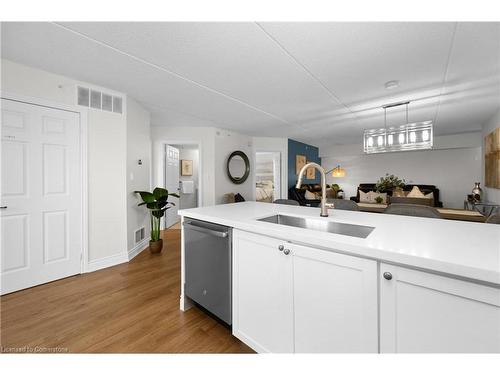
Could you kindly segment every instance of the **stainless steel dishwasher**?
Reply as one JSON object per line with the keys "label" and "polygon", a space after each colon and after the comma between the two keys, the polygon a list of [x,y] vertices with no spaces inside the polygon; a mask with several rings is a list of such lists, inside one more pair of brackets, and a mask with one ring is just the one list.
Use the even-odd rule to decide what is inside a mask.
{"label": "stainless steel dishwasher", "polygon": [[231,297],[232,289],[231,282],[232,274],[231,270],[232,254],[232,228],[202,221],[186,218],[184,222],[185,268],[185,295],[228,324],[231,324]]}

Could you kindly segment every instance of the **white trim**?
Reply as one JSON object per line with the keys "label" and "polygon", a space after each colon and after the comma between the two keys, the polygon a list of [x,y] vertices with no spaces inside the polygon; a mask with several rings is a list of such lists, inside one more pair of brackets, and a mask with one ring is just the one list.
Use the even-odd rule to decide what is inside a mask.
{"label": "white trim", "polygon": [[21,102],[28,104],[35,105],[72,112],[79,114],[80,122],[80,153],[82,193],[81,198],[82,229],[81,234],[82,238],[81,261],[80,273],[89,272],[88,247],[88,159],[88,109],[84,107],[76,105],[71,105],[52,101],[40,98],[13,93],[0,90],[0,98]]}
{"label": "white trim", "polygon": [[[275,153],[279,154],[279,159],[280,181],[279,198],[275,197],[273,199],[288,199],[288,194],[284,195],[284,188],[283,184],[284,180],[283,175],[284,172],[283,161],[284,158],[282,150],[270,149],[262,149],[254,149],[253,154],[254,171],[253,176],[253,181],[252,179],[254,194],[255,195],[254,199],[256,202],[256,159],[257,153]],[[285,182],[288,184],[288,181]]]}
{"label": "white trim", "polygon": [[[198,149],[198,178],[197,207],[203,207],[203,189],[202,172],[203,170],[202,145],[200,141],[188,140],[159,140],[160,150],[158,150],[157,157],[159,157],[159,169],[157,166],[157,174],[155,180],[160,184],[165,184],[165,160],[166,154],[165,150],[167,145],[196,145]],[[162,229],[169,229],[166,225],[166,218],[164,215]],[[151,164],[153,164],[153,160]]]}
{"label": "white trim", "polygon": [[128,258],[129,262],[131,260],[149,247],[150,236],[142,240],[135,245],[132,249],[128,250]]}
{"label": "white trim", "polygon": [[111,267],[120,264],[125,263],[129,261],[128,253],[126,252],[117,254],[98,259],[89,261],[86,268],[86,272],[93,272],[105,268]]}
{"label": "white trim", "polygon": [[181,217],[181,283],[180,288],[181,290],[179,304],[180,302],[180,310],[185,312],[195,305],[194,304],[193,301],[185,295],[184,285],[185,287],[185,247],[184,234],[185,236],[184,229],[184,217]]}

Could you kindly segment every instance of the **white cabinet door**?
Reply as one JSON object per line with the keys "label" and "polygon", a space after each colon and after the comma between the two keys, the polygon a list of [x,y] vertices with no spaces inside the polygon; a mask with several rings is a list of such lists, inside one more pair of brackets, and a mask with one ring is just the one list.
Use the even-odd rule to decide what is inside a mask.
{"label": "white cabinet door", "polygon": [[378,352],[377,289],[377,265],[376,261],[349,256],[333,252],[295,245],[291,245],[293,256],[293,263],[295,352],[312,353],[331,353]]}
{"label": "white cabinet door", "polygon": [[[381,352],[417,352],[421,353],[454,352],[500,352],[500,289],[428,273],[381,263],[380,275],[380,338]],[[385,279],[384,272],[388,273]]]}
{"label": "white cabinet door", "polygon": [[80,137],[80,119],[77,113],[54,109],[10,100],[1,99],[1,204],[0,218],[2,255],[1,260],[1,295],[80,273],[81,269],[82,235],[82,189]]}
{"label": "white cabinet door", "polygon": [[292,257],[279,250],[279,245],[286,245],[285,241],[234,230],[233,235],[233,334],[258,352],[289,353],[293,352],[293,314],[292,275]]}

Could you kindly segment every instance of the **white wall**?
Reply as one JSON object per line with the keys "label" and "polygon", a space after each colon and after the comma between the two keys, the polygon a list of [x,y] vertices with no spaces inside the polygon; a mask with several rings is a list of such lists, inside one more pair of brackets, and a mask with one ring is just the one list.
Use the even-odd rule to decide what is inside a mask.
{"label": "white wall", "polygon": [[[255,168],[253,146],[253,140],[251,136],[244,135],[223,129],[216,129],[215,134],[215,201],[217,205],[223,203],[223,196],[227,193],[239,193],[248,201],[255,200],[255,189],[254,176]],[[238,150],[243,151],[248,157],[250,161],[250,175],[244,183],[240,184],[234,184],[227,175],[226,168],[227,159],[232,152]]]}
{"label": "white wall", "polygon": [[[109,264],[114,259],[126,259],[127,249],[126,171],[126,114],[117,114],[98,110],[88,109],[88,255],[90,264]],[[76,105],[76,88],[77,84],[93,87],[97,86],[22,65],[6,60],[1,60],[2,93],[12,93],[53,102],[57,107],[57,104]],[[108,93],[124,96],[124,108],[126,108],[126,99],[124,94],[105,89]]]}
{"label": "white wall", "polygon": [[379,178],[387,173],[396,175],[410,183],[435,185],[440,191],[440,199],[445,207],[458,208],[463,208],[463,202],[467,194],[471,192],[475,181],[481,181],[481,134],[477,132],[435,138],[435,146],[433,150],[364,155],[361,144],[332,146],[320,149],[320,154],[323,166],[328,170],[339,164],[346,170],[346,178],[333,178],[330,173],[327,179],[327,183],[338,183],[345,192],[347,198],[356,195],[357,186],[361,183],[375,183]]}
{"label": "white wall", "polygon": [[281,153],[281,197],[285,199],[288,197],[288,190],[287,192],[288,184],[288,138],[268,137],[253,137],[253,142],[254,152],[276,151]]}
{"label": "white wall", "polygon": [[198,149],[191,148],[187,148],[182,145],[176,145],[179,149],[179,160],[192,160],[193,164],[193,176],[184,176],[180,175],[180,181],[193,181],[194,185],[194,194],[184,194],[181,189],[180,196],[179,209],[192,208],[197,207],[197,194],[198,190],[199,168],[199,153]]}
{"label": "white wall", "polygon": [[[142,190],[151,191],[151,143],[150,120],[150,113],[132,98],[128,96],[127,101],[127,163],[127,187],[126,191],[127,201],[127,247],[129,252],[142,250],[147,241],[137,244],[135,242],[135,231],[142,227],[145,227],[146,241],[149,237],[150,227],[149,212],[144,206],[138,207],[137,204],[141,201],[138,196],[134,191]],[[137,161],[142,160],[141,166]]]}
{"label": "white wall", "polygon": [[[482,167],[481,165],[482,173],[482,181],[485,181],[485,177],[484,154],[485,146],[484,141],[485,137],[495,129],[500,127],[500,110],[498,110],[496,114],[492,116],[492,118],[483,125],[482,130],[482,142],[483,147],[482,160]],[[487,187],[483,185],[482,188],[485,195],[485,200],[499,204],[500,204],[500,189],[495,188]]]}

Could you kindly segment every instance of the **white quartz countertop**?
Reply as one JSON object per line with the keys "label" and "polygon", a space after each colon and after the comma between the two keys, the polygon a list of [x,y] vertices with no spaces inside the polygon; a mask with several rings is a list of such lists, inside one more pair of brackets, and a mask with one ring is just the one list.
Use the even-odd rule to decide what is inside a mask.
{"label": "white quartz countertop", "polygon": [[[341,210],[329,210],[329,217],[321,218],[319,208],[304,207],[254,202],[238,203],[180,210],[179,214],[185,217],[216,223],[250,232],[257,233],[293,242],[378,260],[457,276],[500,285],[500,225],[440,219],[434,219]],[[366,239],[258,221],[257,219],[277,214],[281,214],[376,227]]]}

